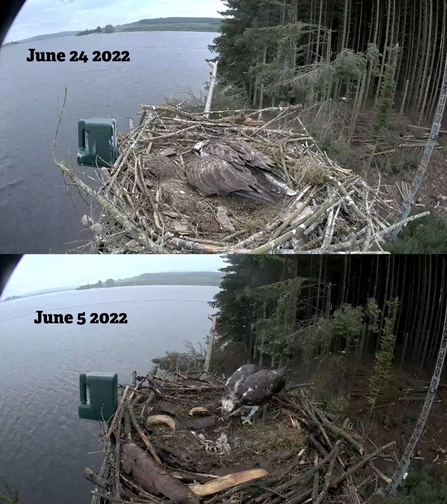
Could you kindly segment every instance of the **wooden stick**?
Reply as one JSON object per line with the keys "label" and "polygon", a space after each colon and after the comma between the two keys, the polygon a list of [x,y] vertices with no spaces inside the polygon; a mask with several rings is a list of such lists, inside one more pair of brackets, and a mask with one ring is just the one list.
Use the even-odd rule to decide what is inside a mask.
{"label": "wooden stick", "polygon": [[100,499],[103,499],[107,501],[119,504],[152,504],[157,501],[143,500],[133,500],[135,499],[129,500],[125,500],[119,499],[115,497],[94,491],[89,492]]}
{"label": "wooden stick", "polygon": [[162,465],[162,463],[151,443],[136,420],[135,415],[131,408],[128,408],[128,410],[132,424],[150,453],[154,460],[157,464]]}
{"label": "wooden stick", "polygon": [[89,468],[85,468],[83,472],[84,477],[88,480],[95,484],[97,486],[103,489],[107,489],[108,485],[107,479],[101,476]]}
{"label": "wooden stick", "polygon": [[210,474],[199,473],[188,471],[182,471],[177,469],[171,473],[172,476],[178,479],[194,482],[203,483],[207,482],[211,480],[219,479],[219,476],[214,475]]}
{"label": "wooden stick", "polygon": [[[121,434],[121,425],[124,408],[119,412],[119,417],[117,421],[117,425],[115,441],[116,441],[115,452],[115,494],[116,498],[121,499],[120,476],[120,464],[121,452],[120,454],[121,440],[120,438]],[[128,389],[126,389],[124,393],[126,393]],[[123,401],[125,403],[125,396]]]}
{"label": "wooden stick", "polygon": [[314,479],[312,493],[311,502],[314,502],[317,498],[318,494],[319,482],[320,474],[318,470],[317,470],[314,475]]}
{"label": "wooden stick", "polygon": [[122,417],[122,413],[124,412],[126,406],[125,405],[126,396],[129,390],[129,386],[126,386],[126,387],[122,395],[120,403],[118,407],[117,411],[116,411],[111,424],[108,430],[106,436],[110,439],[112,432],[113,432],[118,421],[121,421]]}
{"label": "wooden stick", "polygon": [[324,478],[324,483],[323,488],[315,501],[315,504],[321,504],[322,501],[328,490],[331,481],[335,463],[339,452],[340,446],[340,440],[338,440],[335,445],[332,454],[332,458],[330,462],[328,471]]}
{"label": "wooden stick", "polygon": [[326,449],[322,446],[320,442],[316,440],[314,436],[311,433],[308,437],[308,438],[315,447],[320,454],[324,457],[328,455],[328,453]]}
{"label": "wooden stick", "polygon": [[209,86],[207,99],[206,102],[204,113],[204,117],[208,119],[211,110],[212,100],[215,85],[217,74],[218,60],[214,62],[209,61],[208,63],[212,68],[212,73]]}
{"label": "wooden stick", "polygon": [[[373,453],[362,458],[360,462],[353,466],[352,466],[340,476],[331,481],[331,482],[328,486],[328,490],[340,484],[342,481],[355,472],[371,460],[379,453],[395,445],[397,441],[393,441],[377,449]],[[286,500],[283,504],[300,504],[310,496],[312,492],[312,489],[303,492],[299,494],[296,494]]]}
{"label": "wooden stick", "polygon": [[251,470],[243,471],[236,473],[230,474],[203,484],[197,483],[188,486],[196,494],[200,496],[205,496],[220,492],[251,481],[266,477],[269,473],[264,469],[255,469]]}

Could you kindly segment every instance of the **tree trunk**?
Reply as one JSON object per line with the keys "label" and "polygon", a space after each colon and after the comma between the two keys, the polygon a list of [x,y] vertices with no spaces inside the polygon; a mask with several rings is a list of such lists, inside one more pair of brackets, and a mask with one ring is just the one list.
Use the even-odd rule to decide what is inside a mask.
{"label": "tree trunk", "polygon": [[188,487],[173,477],[165,470],[161,470],[160,466],[151,458],[151,456],[134,443],[127,443],[122,446],[123,457],[123,469],[127,474],[131,473],[136,483],[142,487],[145,491],[157,496],[162,495],[179,504],[200,504],[199,499],[191,491]]}

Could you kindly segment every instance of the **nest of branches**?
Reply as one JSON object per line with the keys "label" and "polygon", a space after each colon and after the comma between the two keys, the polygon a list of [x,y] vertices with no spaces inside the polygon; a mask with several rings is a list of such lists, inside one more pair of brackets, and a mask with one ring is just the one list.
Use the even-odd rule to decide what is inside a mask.
{"label": "nest of branches", "polygon": [[[141,106],[140,125],[117,137],[121,154],[111,169],[97,169],[99,189],[86,184],[72,170],[56,162],[82,192],[94,199],[101,208],[101,216],[97,222],[90,216],[83,216],[83,224],[92,231],[92,240],[81,250],[96,253],[233,253],[351,252],[379,250],[395,227],[388,221],[396,216],[397,207],[382,198],[380,186],[372,188],[360,177],[340,167],[321,151],[298,117],[299,106],[263,109],[262,115],[271,119],[260,121],[254,118],[260,111],[231,111],[213,112],[213,118],[204,118],[203,113],[190,112],[179,106]],[[297,191],[297,196],[285,197],[273,206],[255,203],[237,196],[221,197],[204,197],[186,183],[185,164],[193,155],[191,148],[198,141],[223,135],[235,139],[243,139],[268,156],[283,170],[289,185]]]}
{"label": "nest of branches", "polygon": [[223,387],[221,381],[205,373],[187,375],[177,372],[169,377],[153,373],[138,378],[135,386],[125,388],[117,411],[106,433],[102,437],[106,456],[101,475],[85,468],[84,476],[95,484],[96,488],[92,493],[97,504],[109,502],[161,503],[175,502],[191,504],[206,504],[230,502],[247,503],[297,504],[306,502],[323,503],[335,502],[362,503],[376,491],[380,492],[381,480],[390,481],[373,465],[374,458],[394,445],[394,441],[370,453],[364,447],[361,439],[347,420],[341,426],[307,398],[300,387],[291,387],[280,395],[270,404],[267,415],[253,420],[253,425],[243,425],[240,418],[234,417],[226,423],[219,416],[219,405]]}

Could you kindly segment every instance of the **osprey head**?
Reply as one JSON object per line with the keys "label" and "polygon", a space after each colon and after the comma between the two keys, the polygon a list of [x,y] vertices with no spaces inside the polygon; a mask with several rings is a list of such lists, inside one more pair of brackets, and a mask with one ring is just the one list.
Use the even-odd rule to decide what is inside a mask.
{"label": "osprey head", "polygon": [[226,420],[230,415],[236,408],[236,404],[234,400],[232,398],[228,397],[224,397],[221,402],[221,407],[222,415]]}
{"label": "osprey head", "polygon": [[207,155],[202,152],[203,147],[207,145],[208,144],[208,140],[204,140],[195,144],[192,149],[195,154],[200,157],[202,157],[205,155]]}

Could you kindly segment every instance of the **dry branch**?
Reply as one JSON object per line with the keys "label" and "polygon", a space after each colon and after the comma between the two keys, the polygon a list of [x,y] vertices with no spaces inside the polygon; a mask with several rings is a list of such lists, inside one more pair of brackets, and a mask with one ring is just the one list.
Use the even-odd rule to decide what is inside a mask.
{"label": "dry branch", "polygon": [[107,484],[108,486],[107,480],[101,476],[90,469],[89,468],[85,468],[83,474],[85,478],[93,483],[97,486],[103,489],[107,489]]}
{"label": "dry branch", "polygon": [[268,474],[265,469],[252,469],[254,470],[243,471],[236,473],[227,475],[209,482],[202,484],[199,483],[188,486],[193,492],[200,496],[205,496],[214,494],[258,479],[266,477]]}

